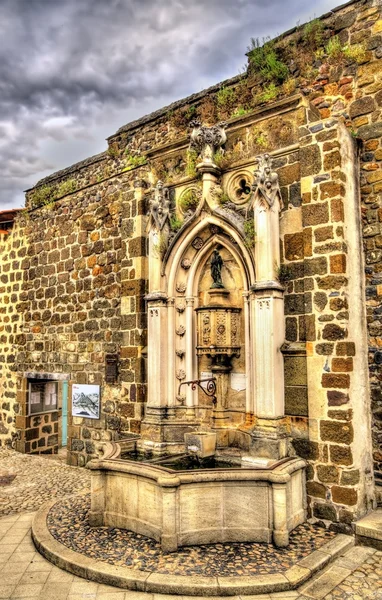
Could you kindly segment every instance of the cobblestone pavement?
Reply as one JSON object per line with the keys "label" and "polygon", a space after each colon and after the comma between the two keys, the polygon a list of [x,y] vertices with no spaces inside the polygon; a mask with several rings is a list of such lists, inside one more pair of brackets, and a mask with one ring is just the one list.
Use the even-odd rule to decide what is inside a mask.
{"label": "cobblestone pavement", "polygon": [[[25,598],[40,600],[198,600],[194,597],[167,596],[126,591],[113,587],[87,581],[60,570],[44,559],[36,550],[31,539],[30,528],[34,513],[28,511],[34,510],[47,500],[86,490],[89,485],[89,473],[85,470],[66,466],[55,460],[18,454],[12,451],[0,449],[0,470],[13,469],[18,475],[11,485],[0,488],[1,510],[11,513],[0,519],[0,600],[14,600]],[[353,547],[326,569],[296,591],[254,596],[243,596],[240,600],[382,600],[382,552],[363,547]],[[237,596],[231,600],[239,600]]]}
{"label": "cobblestone pavement", "polygon": [[13,450],[0,448],[0,473],[4,471],[10,471],[16,474],[16,477],[10,485],[0,486],[0,516],[17,513],[24,511],[35,511],[43,504],[51,499],[63,497],[71,494],[90,490],[90,472],[86,469],[68,466],[57,458],[22,454]]}

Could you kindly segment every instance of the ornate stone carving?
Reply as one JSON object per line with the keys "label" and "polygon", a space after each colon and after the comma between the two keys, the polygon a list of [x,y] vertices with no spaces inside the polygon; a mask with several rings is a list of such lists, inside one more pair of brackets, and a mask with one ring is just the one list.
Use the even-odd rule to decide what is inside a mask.
{"label": "ornate stone carving", "polygon": [[267,203],[269,207],[273,207],[276,197],[278,197],[282,208],[283,204],[279,186],[279,180],[277,172],[272,171],[272,159],[268,153],[257,157],[258,168],[254,172],[254,181],[252,187],[254,194],[254,200],[257,198]]}
{"label": "ornate stone carving", "polygon": [[211,162],[213,161],[213,156],[216,152],[219,149],[223,146],[227,139],[225,131],[226,122],[222,122],[211,127],[202,126],[200,121],[194,119],[190,124],[193,129],[191,134],[190,143],[190,149],[196,151],[200,156],[202,161]]}
{"label": "ornate stone carving", "polygon": [[253,194],[251,183],[253,180],[253,173],[247,166],[226,175],[224,179],[224,190],[229,198],[230,202],[228,203],[229,207],[232,204],[236,208],[244,207],[250,201]]}
{"label": "ornate stone carving", "polygon": [[176,290],[177,292],[182,294],[185,293],[186,289],[186,283],[184,282],[177,282],[176,285]]}
{"label": "ornate stone carving", "polygon": [[210,343],[211,333],[210,321],[210,317],[208,314],[204,314],[203,317],[203,329],[202,334],[203,344],[207,345],[208,344]]}
{"label": "ornate stone carving", "polygon": [[262,300],[258,300],[258,305],[260,310],[266,309],[267,310],[271,309],[270,308],[270,301],[269,299],[266,299]]}
{"label": "ornate stone carving", "polygon": [[197,236],[192,242],[191,244],[194,249],[199,250],[203,247],[204,243],[203,239],[201,237]]}
{"label": "ornate stone carving", "polygon": [[184,312],[186,307],[184,303],[180,303],[176,305],[176,309],[178,313],[182,313]]}
{"label": "ornate stone carving", "polygon": [[176,330],[176,334],[181,337],[185,334],[186,330],[186,328],[182,325],[180,325]]}
{"label": "ornate stone carving", "polygon": [[181,262],[181,267],[185,270],[186,270],[190,269],[191,265],[191,260],[188,258],[183,258]]}
{"label": "ornate stone carving", "polygon": [[149,203],[149,213],[151,225],[156,225],[155,226],[158,231],[162,231],[169,217],[170,204],[169,189],[163,185],[162,181],[158,181],[157,185],[154,192],[154,196],[150,198]]}
{"label": "ornate stone carving", "polygon": [[184,380],[186,376],[184,369],[178,369],[176,372],[176,378],[180,381]]}
{"label": "ornate stone carving", "polygon": [[185,351],[183,349],[179,349],[175,351],[176,355],[177,356],[181,359],[183,359],[184,355],[185,355]]}

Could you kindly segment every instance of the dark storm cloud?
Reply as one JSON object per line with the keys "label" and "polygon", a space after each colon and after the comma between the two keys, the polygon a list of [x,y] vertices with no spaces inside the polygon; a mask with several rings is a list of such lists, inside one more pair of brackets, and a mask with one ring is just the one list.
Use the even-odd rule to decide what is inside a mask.
{"label": "dark storm cloud", "polygon": [[324,12],[330,7],[329,0],[310,1],[298,0],[110,0],[0,0],[0,158],[2,165],[0,209],[22,204],[21,190],[48,172],[105,149],[106,145],[103,139],[125,123],[167,103],[236,74],[245,64],[245,51],[251,37],[280,33],[302,20]]}

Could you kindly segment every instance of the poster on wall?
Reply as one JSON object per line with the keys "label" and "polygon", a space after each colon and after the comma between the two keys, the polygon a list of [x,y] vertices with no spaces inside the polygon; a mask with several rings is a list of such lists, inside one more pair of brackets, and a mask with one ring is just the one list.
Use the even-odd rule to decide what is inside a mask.
{"label": "poster on wall", "polygon": [[99,419],[100,411],[100,385],[73,384],[72,389],[72,416],[95,419]]}

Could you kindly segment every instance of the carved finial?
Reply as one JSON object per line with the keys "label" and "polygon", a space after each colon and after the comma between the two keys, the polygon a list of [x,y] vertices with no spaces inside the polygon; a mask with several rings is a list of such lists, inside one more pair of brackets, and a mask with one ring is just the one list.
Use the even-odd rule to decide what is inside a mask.
{"label": "carved finial", "polygon": [[276,198],[278,196],[281,208],[283,207],[283,203],[280,191],[278,175],[276,171],[272,171],[272,159],[269,154],[264,154],[257,157],[258,168],[254,172],[254,181],[252,187],[255,197],[259,196],[266,201],[270,208],[273,206]]}
{"label": "carved finial", "polygon": [[169,193],[169,189],[163,185],[162,181],[158,181],[155,189],[154,196],[150,198],[149,203],[149,213],[151,224],[155,224],[158,231],[161,231],[165,225],[169,217],[170,201]]}
{"label": "carved finial", "polygon": [[190,149],[195,151],[200,155],[202,162],[213,162],[213,155],[223,146],[227,139],[225,131],[226,124],[225,122],[221,122],[211,127],[202,126],[200,120],[193,120],[189,125],[193,128],[190,139]]}

